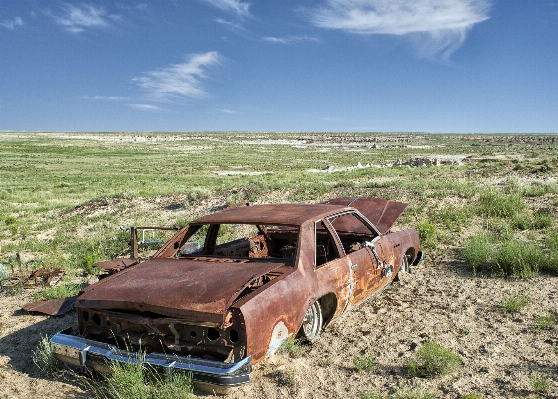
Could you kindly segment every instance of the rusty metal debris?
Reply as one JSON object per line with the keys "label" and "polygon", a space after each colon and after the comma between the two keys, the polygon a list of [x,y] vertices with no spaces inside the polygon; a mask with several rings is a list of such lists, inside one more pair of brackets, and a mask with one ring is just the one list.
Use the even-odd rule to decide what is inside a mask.
{"label": "rusty metal debris", "polygon": [[147,352],[145,361],[155,366],[191,371],[196,382],[215,386],[233,387],[249,382],[251,366],[276,350],[286,339],[297,335],[308,340],[316,339],[324,328],[336,317],[381,291],[401,272],[408,272],[423,259],[417,232],[413,230],[391,232],[391,227],[407,206],[403,203],[376,198],[335,198],[323,204],[282,204],[247,206],[228,209],[197,219],[179,231],[148,260],[140,259],[136,250],[139,244],[137,230],[131,229],[131,258],[104,262],[101,267],[118,272],[84,289],[76,301],[79,329],[62,331],[53,337],[51,343],[53,351],[60,360],[79,366],[102,370],[106,361],[132,361],[140,348]]}
{"label": "rusty metal debris", "polygon": [[73,309],[77,295],[72,297],[55,299],[51,300],[44,300],[28,303],[22,307],[24,311],[31,312],[36,312],[41,313],[52,316],[59,316],[64,314],[68,312]]}
{"label": "rusty metal debris", "polygon": [[[148,227],[126,226],[120,226],[121,230],[130,232],[130,257],[98,262],[93,264],[93,267],[104,269],[105,272],[109,275],[117,273],[127,268],[140,263],[148,258],[140,256],[140,249],[152,246],[161,246],[165,242],[154,237],[153,232],[158,231],[176,231],[180,229],[177,227]],[[148,237],[151,232],[152,236]],[[141,239],[139,235],[141,232]],[[102,278],[106,277],[105,274]]]}

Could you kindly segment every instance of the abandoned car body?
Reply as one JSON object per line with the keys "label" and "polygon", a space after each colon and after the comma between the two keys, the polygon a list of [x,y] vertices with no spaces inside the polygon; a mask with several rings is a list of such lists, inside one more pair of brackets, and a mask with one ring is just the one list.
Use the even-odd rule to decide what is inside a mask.
{"label": "abandoned car body", "polygon": [[[52,350],[60,360],[79,366],[106,371],[106,361],[141,361],[157,367],[190,371],[198,383],[214,386],[234,387],[248,382],[252,365],[275,351],[288,338],[298,334],[309,340],[315,338],[332,319],[378,292],[390,283],[401,270],[408,271],[422,259],[417,231],[411,230],[390,232],[391,227],[408,204],[376,198],[338,198],[322,204],[295,204],[259,205],[229,209],[197,219],[181,230],[150,259],[127,268],[84,289],[76,301],[80,328],[64,330],[51,339]],[[190,242],[200,239],[201,247],[192,252]],[[138,357],[140,349],[146,353]]]}

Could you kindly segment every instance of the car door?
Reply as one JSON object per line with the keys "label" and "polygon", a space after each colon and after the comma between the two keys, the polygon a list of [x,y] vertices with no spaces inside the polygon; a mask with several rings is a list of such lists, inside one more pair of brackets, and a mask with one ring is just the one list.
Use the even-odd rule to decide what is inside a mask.
{"label": "car door", "polygon": [[355,212],[347,212],[327,219],[326,225],[333,230],[331,234],[336,237],[341,246],[349,268],[349,277],[352,288],[348,306],[353,306],[363,301],[375,292],[381,289],[390,281],[391,271],[385,261],[384,239],[380,234],[368,225],[361,216]]}

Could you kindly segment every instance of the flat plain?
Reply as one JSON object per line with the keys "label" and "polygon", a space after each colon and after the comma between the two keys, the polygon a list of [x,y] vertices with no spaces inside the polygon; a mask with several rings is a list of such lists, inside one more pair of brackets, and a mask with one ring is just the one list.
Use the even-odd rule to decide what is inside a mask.
{"label": "flat plain", "polygon": [[[119,227],[123,225],[181,226],[196,217],[236,203],[319,202],[336,197],[375,196],[406,202],[411,204],[393,229],[418,229],[427,258],[423,264],[377,296],[336,320],[315,344],[302,345],[295,358],[287,353],[275,354],[255,367],[250,384],[228,395],[232,398],[332,398],[426,397],[459,398],[474,392],[482,398],[551,397],[558,396],[558,303],[558,135],[371,133],[367,134],[202,132],[198,133],[48,133],[0,132],[0,261],[13,261],[17,252],[23,261],[39,259],[68,271],[62,285],[69,288],[95,280],[90,263],[126,254],[128,237]],[[75,311],[58,318],[27,313],[20,309],[26,302],[46,294],[44,289],[26,289],[19,293],[0,292],[0,398],[40,397],[85,398],[93,395],[75,374],[65,370],[48,376],[36,367],[32,356],[43,335],[49,336],[76,322]],[[460,356],[461,369],[448,375],[430,378],[410,377],[406,365],[425,341],[436,341]],[[374,367],[360,371],[355,359],[367,356],[374,359]],[[523,306],[511,306],[524,297]],[[212,394],[196,392],[201,398]]]}

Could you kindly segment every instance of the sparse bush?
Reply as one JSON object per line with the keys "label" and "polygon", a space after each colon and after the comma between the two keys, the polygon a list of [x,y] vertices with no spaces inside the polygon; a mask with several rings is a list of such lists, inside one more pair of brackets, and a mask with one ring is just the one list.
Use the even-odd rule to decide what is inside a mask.
{"label": "sparse bush", "polygon": [[437,231],[436,227],[432,224],[425,221],[422,221],[418,224],[417,229],[422,246],[429,248],[433,248],[436,246],[437,236]]}
{"label": "sparse bush", "polygon": [[363,371],[370,372],[375,368],[376,364],[376,359],[374,355],[365,353],[361,353],[358,355],[354,356],[353,361],[354,366],[359,372]]}
{"label": "sparse bush", "polygon": [[42,336],[37,347],[33,352],[33,361],[37,366],[40,370],[46,374],[52,374],[61,369],[63,365],[55,356],[50,345],[49,337],[45,335],[46,336]]}
{"label": "sparse bush", "polygon": [[427,378],[446,375],[458,370],[461,366],[461,361],[458,355],[434,341],[425,341],[413,357],[408,361],[406,365],[409,375],[414,377]]}
{"label": "sparse bush", "polygon": [[507,218],[512,217],[523,210],[525,206],[523,201],[519,193],[513,193],[507,194],[494,190],[488,190],[480,195],[477,203],[478,215],[485,217],[492,217]]}
{"label": "sparse bush", "polygon": [[482,396],[479,395],[475,393],[470,393],[462,396],[461,399],[482,399]]}
{"label": "sparse bush", "polygon": [[213,192],[209,189],[203,187],[199,187],[195,186],[197,187],[192,187],[187,193],[187,201],[191,203],[196,202],[202,201],[206,199],[211,197],[212,193]]}
{"label": "sparse bush", "polygon": [[506,240],[500,246],[497,251],[495,251],[493,268],[494,274],[501,276],[511,276],[525,279],[530,278],[536,275],[541,267],[545,264],[545,257],[541,248],[535,244],[515,241],[516,240]]}
{"label": "sparse bush", "polygon": [[16,217],[12,216],[9,216],[5,218],[4,221],[6,225],[12,225],[16,223],[17,221]]}
{"label": "sparse bush", "polygon": [[504,298],[501,305],[503,314],[513,313],[511,314],[519,313],[523,308],[529,304],[531,300],[530,297],[525,294],[521,294],[516,296],[510,295]]}
{"label": "sparse bush", "polygon": [[98,270],[96,270],[93,266],[93,265],[101,260],[99,254],[95,253],[90,253],[88,254],[83,256],[81,260],[81,266],[86,274],[90,274],[92,275],[97,274]]}
{"label": "sparse bush", "polygon": [[488,233],[484,233],[475,234],[468,237],[461,252],[472,269],[474,274],[483,270],[484,266],[488,263],[492,256],[494,251],[491,242],[491,237]]}

